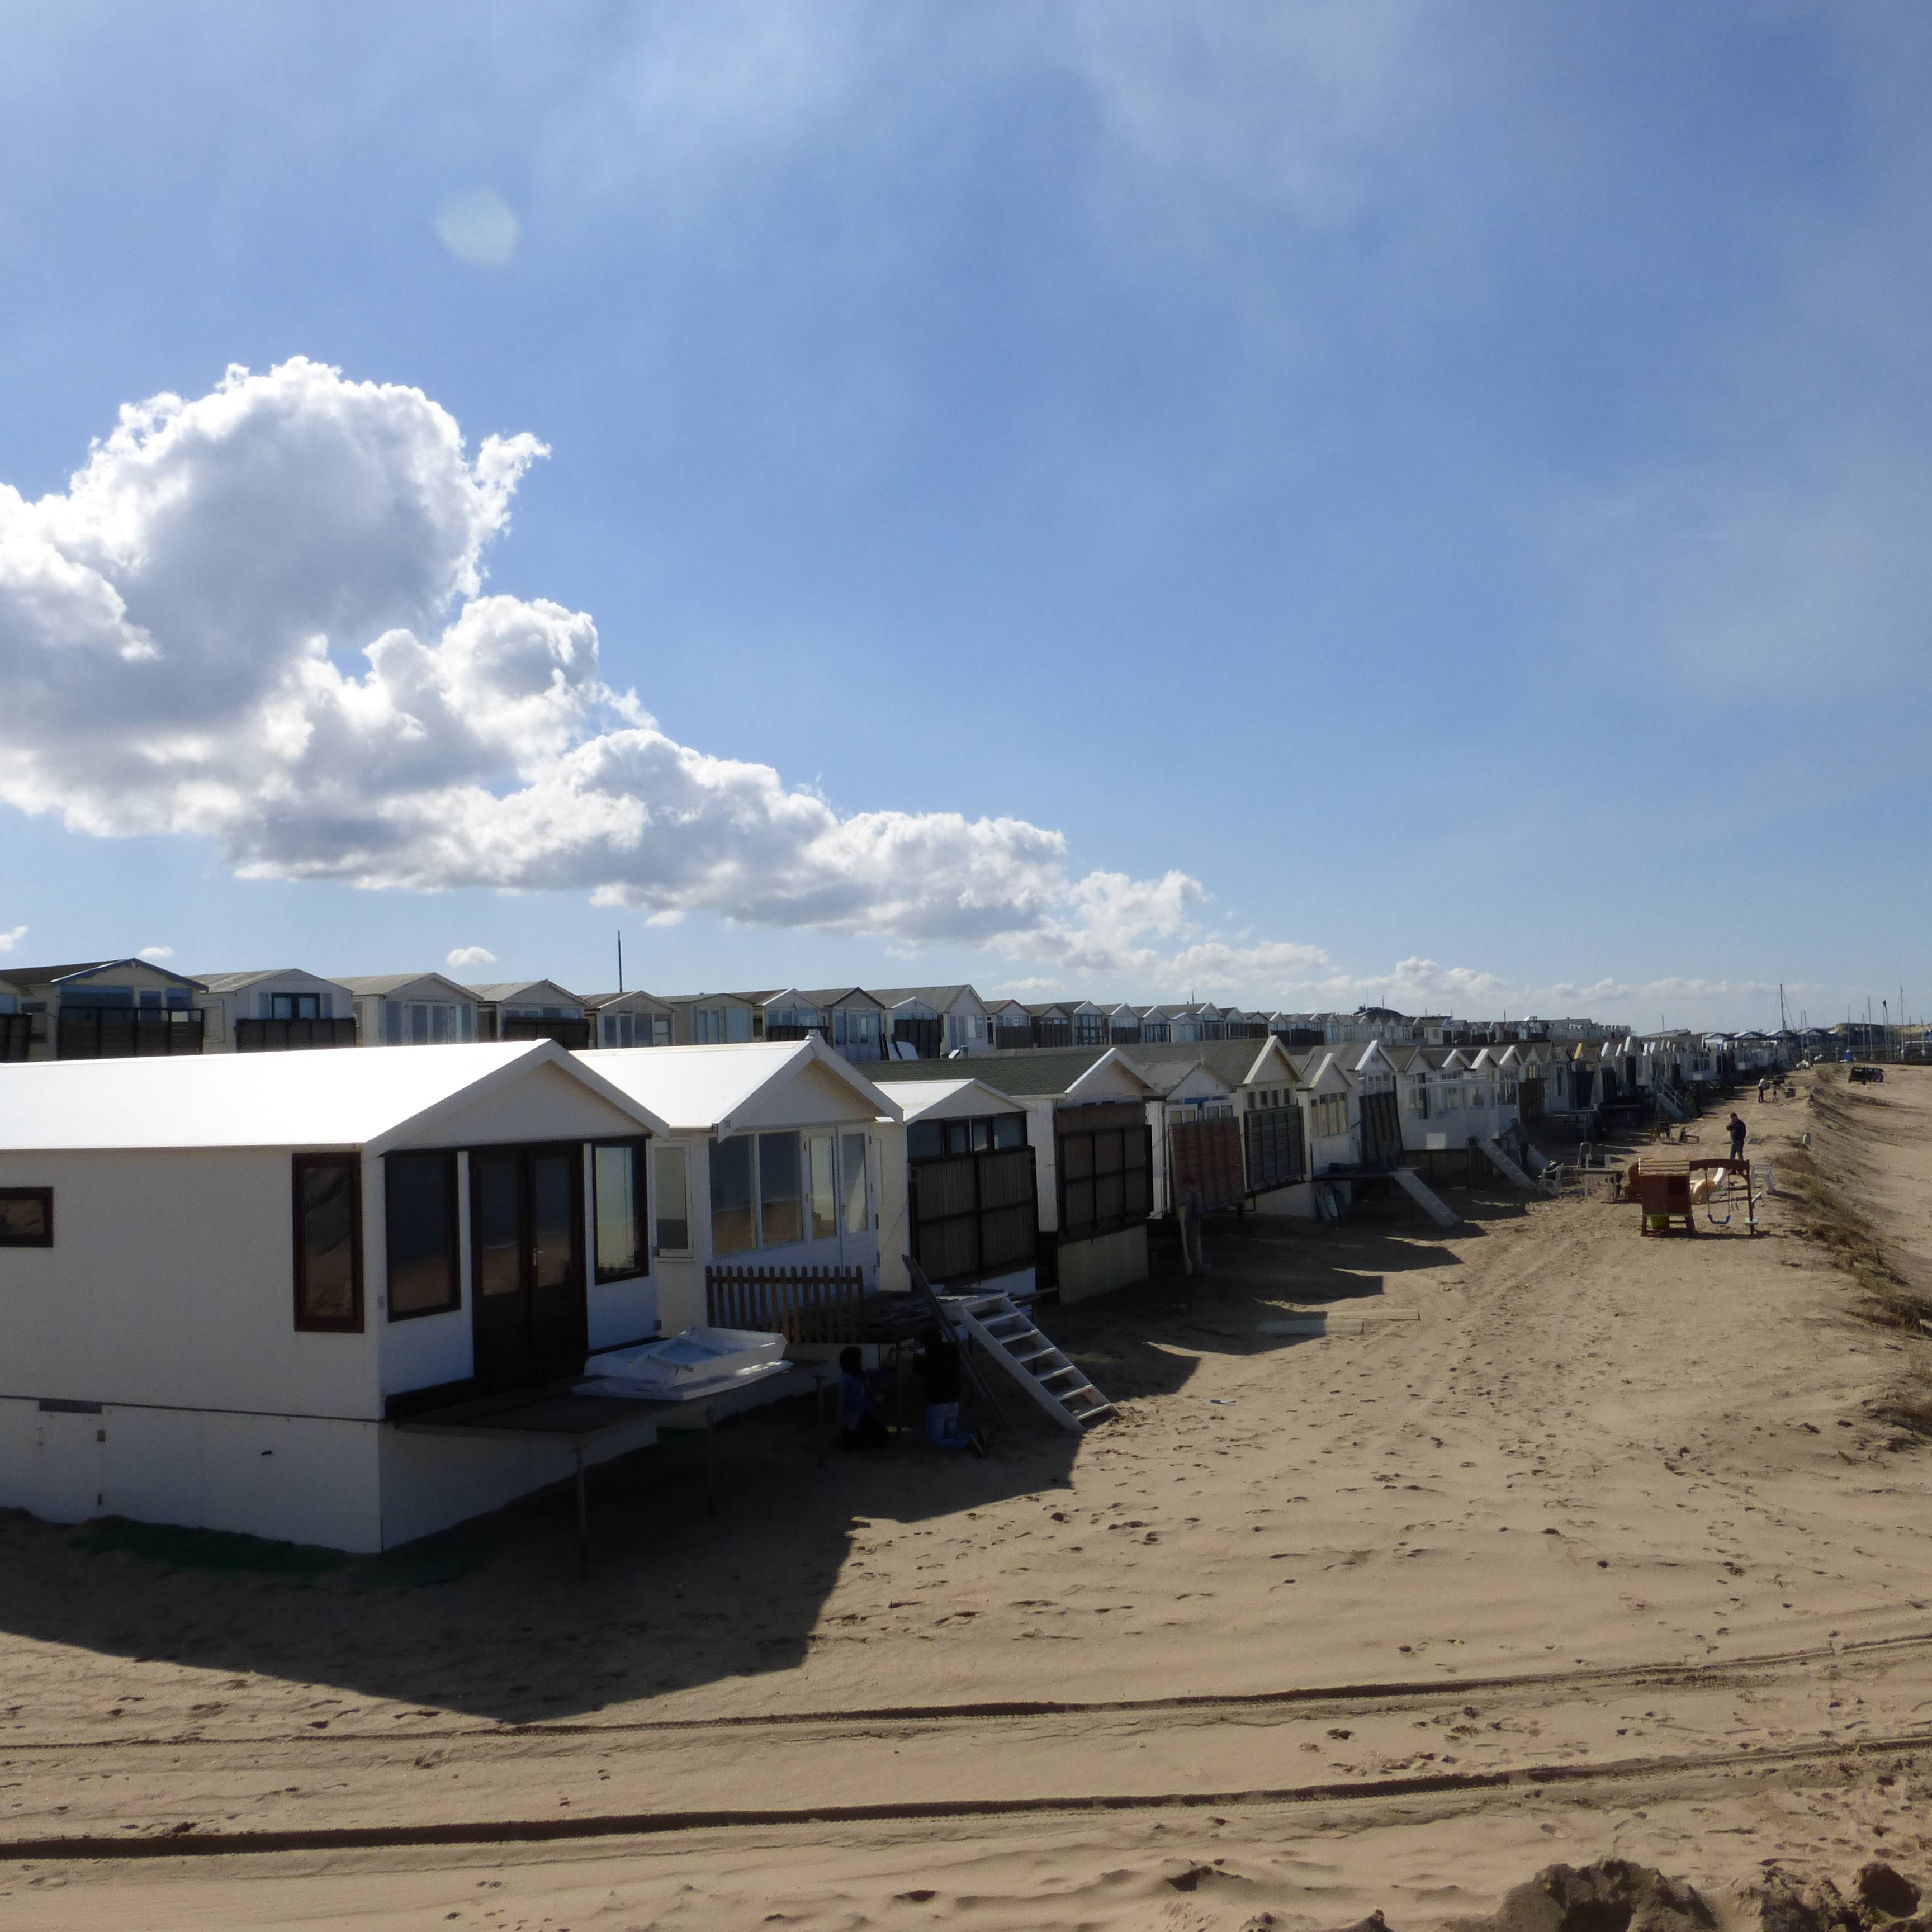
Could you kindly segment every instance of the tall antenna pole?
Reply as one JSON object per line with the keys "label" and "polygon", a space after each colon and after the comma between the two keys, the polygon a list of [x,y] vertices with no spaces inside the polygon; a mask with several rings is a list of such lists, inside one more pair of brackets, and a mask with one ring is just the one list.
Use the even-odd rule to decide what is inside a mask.
{"label": "tall antenna pole", "polygon": [[624,992],[622,931],[619,928],[616,935],[617,990],[620,995]]}

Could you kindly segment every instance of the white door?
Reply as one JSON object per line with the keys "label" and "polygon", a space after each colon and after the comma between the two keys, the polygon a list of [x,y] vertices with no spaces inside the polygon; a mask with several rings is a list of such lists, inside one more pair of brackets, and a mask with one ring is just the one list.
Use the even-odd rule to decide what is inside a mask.
{"label": "white door", "polygon": [[58,1523],[80,1523],[106,1513],[103,1493],[103,1444],[106,1423],[103,1414],[43,1409],[38,1414],[34,1451],[35,1467],[30,1507],[32,1514],[46,1521]]}

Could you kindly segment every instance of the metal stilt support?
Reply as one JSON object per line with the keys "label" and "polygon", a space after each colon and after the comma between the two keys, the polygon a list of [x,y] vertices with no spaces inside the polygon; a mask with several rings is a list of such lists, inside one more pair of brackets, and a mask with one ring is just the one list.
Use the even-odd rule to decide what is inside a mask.
{"label": "metal stilt support", "polygon": [[586,1493],[584,1449],[580,1445],[574,1449],[575,1494],[579,1575],[580,1581],[587,1579],[589,1570],[589,1552]]}

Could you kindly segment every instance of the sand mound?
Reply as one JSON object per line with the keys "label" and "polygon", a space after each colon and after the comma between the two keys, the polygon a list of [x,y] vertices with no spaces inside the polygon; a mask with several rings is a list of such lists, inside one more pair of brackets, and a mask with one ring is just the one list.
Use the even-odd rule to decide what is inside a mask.
{"label": "sand mound", "polygon": [[[1626,1860],[1606,1859],[1580,1868],[1554,1864],[1508,1893],[1496,1912],[1486,1918],[1451,1922],[1452,1932],[1710,1932],[1716,1922],[1709,1906],[1688,1882]],[[1777,1932],[1800,1932],[1794,1927],[1777,1928]]]}
{"label": "sand mound", "polygon": [[[1449,1922],[1446,1932],[1712,1932],[1720,1922],[1711,1906],[1689,1882],[1627,1860],[1607,1859],[1582,1868],[1554,1864],[1507,1894],[1495,1914]],[[1919,1886],[1886,1864],[1873,1861],[1858,1871],[1849,1900],[1829,1879],[1775,1868],[1737,1894],[1736,1912],[1725,1914],[1726,1924],[1772,1932],[1932,1932],[1932,1914],[1916,1917],[1922,1897]]]}
{"label": "sand mound", "polygon": [[1932,1915],[1915,1916],[1921,1900],[1920,1887],[1888,1864],[1874,1861],[1862,1868],[1853,1882],[1854,1898],[1846,1900],[1829,1879],[1802,1876],[1786,1870],[1773,1870],[1762,1882],[1749,1888],[1741,1898],[1748,1921],[1754,1912],[1764,1932],[1872,1932],[1881,1925],[1888,1932],[1932,1932]]}

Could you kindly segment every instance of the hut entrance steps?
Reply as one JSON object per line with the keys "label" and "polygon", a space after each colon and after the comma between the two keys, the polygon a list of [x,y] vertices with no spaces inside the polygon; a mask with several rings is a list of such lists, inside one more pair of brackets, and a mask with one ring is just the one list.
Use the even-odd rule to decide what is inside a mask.
{"label": "hut entrance steps", "polygon": [[1667,1118],[1681,1123],[1688,1121],[1691,1117],[1688,1107],[1670,1083],[1660,1078],[1653,1086],[1652,1091],[1657,1106]]}
{"label": "hut entrance steps", "polygon": [[1459,1217],[1424,1181],[1414,1168],[1399,1168],[1394,1170],[1391,1178],[1430,1220],[1444,1228],[1460,1226]]}
{"label": "hut entrance steps", "polygon": [[1478,1140],[1478,1145],[1483,1155],[1514,1186],[1527,1191],[1533,1190],[1533,1184],[1522,1168],[1505,1153],[1494,1139],[1485,1138]]}
{"label": "hut entrance steps", "polygon": [[940,1293],[936,1297],[951,1326],[975,1341],[986,1355],[999,1364],[1060,1427],[1082,1434],[1116,1412],[1079,1370],[1004,1293],[950,1295]]}

